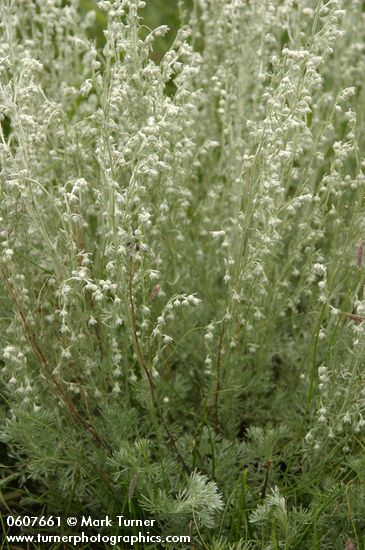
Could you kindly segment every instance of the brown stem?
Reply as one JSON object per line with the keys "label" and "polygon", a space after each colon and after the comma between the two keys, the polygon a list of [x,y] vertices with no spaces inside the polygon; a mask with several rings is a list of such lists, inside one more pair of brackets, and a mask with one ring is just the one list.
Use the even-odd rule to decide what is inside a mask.
{"label": "brown stem", "polygon": [[347,312],[341,312],[341,314],[355,321],[359,322],[363,322],[365,321],[365,317],[364,316],[351,313]]}
{"label": "brown stem", "polygon": [[152,401],[156,414],[166,433],[168,439],[185,473],[190,474],[190,470],[177,447],[175,439],[166,422],[156,397],[155,388],[155,384],[150,370],[147,366],[146,362],[137,333],[136,314],[132,285],[135,269],[135,263],[132,256],[130,264],[129,281],[129,298],[131,311],[132,331],[139,363],[146,376],[150,391]]}
{"label": "brown stem", "polygon": [[22,307],[15,290],[4,268],[2,266],[0,270],[10,295],[14,303],[22,325],[29,344],[33,350],[33,352],[38,358],[46,377],[55,388],[58,395],[76,422],[82,426],[92,437],[98,446],[107,446],[105,442],[98,434],[92,426],[82,418],[76,407],[71,399],[66,393],[64,389],[52,372],[50,368],[46,357],[39,345],[33,331],[28,323]]}

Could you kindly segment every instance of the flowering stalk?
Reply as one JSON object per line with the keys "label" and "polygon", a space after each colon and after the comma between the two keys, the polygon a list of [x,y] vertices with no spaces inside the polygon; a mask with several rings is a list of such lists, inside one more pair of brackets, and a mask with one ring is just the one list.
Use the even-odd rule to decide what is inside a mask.
{"label": "flowering stalk", "polygon": [[145,373],[149,387],[152,401],[157,417],[167,436],[169,442],[172,447],[181,466],[186,474],[190,475],[190,470],[176,445],[176,441],[167,424],[157,399],[155,391],[155,384],[152,376],[151,371],[148,367],[142,350],[137,332],[136,317],[136,313],[133,292],[133,281],[135,270],[135,262],[132,256],[130,261],[129,282],[129,294],[132,328],[137,354],[141,369]]}

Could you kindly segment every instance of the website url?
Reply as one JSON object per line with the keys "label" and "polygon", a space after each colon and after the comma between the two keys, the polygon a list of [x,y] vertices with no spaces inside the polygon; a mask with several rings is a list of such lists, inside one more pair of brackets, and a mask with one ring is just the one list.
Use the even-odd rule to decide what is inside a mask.
{"label": "website url", "polygon": [[6,538],[8,543],[34,543],[38,544],[43,543],[69,543],[75,546],[79,544],[90,543],[106,543],[112,546],[121,543],[128,544],[132,546],[136,544],[146,543],[170,544],[170,543],[181,544],[191,542],[191,537],[187,535],[169,535],[165,537],[157,535],[153,535],[138,533],[138,535],[105,535],[99,534],[95,535],[91,535],[81,532],[80,534],[74,535],[50,535],[37,533],[37,535],[7,535]]}

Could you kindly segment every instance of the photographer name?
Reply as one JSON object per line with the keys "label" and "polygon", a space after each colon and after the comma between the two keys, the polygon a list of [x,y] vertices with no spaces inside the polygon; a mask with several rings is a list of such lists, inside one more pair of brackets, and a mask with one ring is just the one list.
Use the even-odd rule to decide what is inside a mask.
{"label": "photographer name", "polygon": [[120,527],[149,527],[153,526],[156,520],[152,519],[133,519],[127,518],[122,515],[119,515],[114,518],[107,516],[103,518],[95,519],[90,516],[82,516],[80,523],[80,527],[111,527],[116,524]]}

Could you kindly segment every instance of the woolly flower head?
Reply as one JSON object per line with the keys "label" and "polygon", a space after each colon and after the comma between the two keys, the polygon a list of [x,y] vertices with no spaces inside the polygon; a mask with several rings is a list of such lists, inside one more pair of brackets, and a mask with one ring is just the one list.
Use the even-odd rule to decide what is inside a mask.
{"label": "woolly flower head", "polygon": [[326,268],[323,264],[319,263],[315,263],[312,268],[313,275],[314,274],[318,276],[322,276],[326,275]]}

